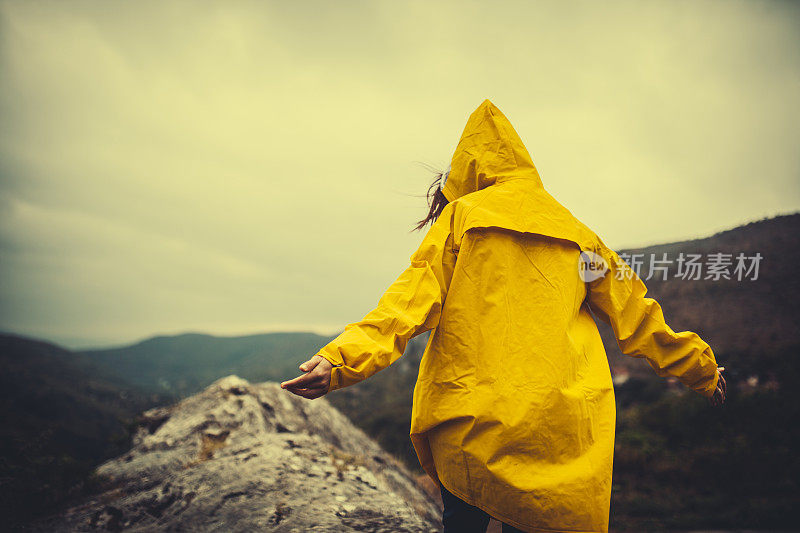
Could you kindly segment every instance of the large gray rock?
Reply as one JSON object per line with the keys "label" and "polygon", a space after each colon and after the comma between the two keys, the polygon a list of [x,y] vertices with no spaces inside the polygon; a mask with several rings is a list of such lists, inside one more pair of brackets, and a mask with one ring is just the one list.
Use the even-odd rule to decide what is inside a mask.
{"label": "large gray rock", "polygon": [[440,512],[435,503],[420,490],[407,470],[322,398],[311,401],[293,395],[275,383],[251,384],[233,375],[216,382],[201,393],[170,407],[153,409],[144,413],[130,453],[100,465],[97,472],[103,484],[103,492],[87,501],[36,525],[36,529],[50,531],[267,531],[303,533],[309,531],[424,532],[441,531]]}

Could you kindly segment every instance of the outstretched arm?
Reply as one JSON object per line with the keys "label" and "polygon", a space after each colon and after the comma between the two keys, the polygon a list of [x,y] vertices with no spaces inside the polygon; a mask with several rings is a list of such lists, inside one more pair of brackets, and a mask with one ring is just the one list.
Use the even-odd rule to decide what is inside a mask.
{"label": "outstretched arm", "polygon": [[[352,385],[369,377],[390,365],[402,356],[410,339],[437,326],[451,278],[456,257],[452,250],[452,232],[453,204],[447,204],[437,219],[429,229],[420,246],[410,258],[410,264],[383,294],[376,307],[361,320],[347,325],[342,333],[326,345],[310,360],[303,364],[317,373],[322,380],[327,377],[327,367],[331,366],[329,387],[320,394]],[[302,376],[283,385],[305,381]],[[320,358],[324,359],[326,363],[320,363]]]}
{"label": "outstretched arm", "polygon": [[717,369],[717,363],[711,347],[695,333],[689,331],[675,332],[666,324],[661,307],[656,300],[646,297],[647,288],[639,277],[618,254],[604,245],[601,240],[599,252],[609,268],[604,276],[588,283],[588,300],[593,312],[612,327],[621,351],[628,356],[644,358],[660,377],[674,376],[686,386],[710,399],[716,398],[720,375]]}

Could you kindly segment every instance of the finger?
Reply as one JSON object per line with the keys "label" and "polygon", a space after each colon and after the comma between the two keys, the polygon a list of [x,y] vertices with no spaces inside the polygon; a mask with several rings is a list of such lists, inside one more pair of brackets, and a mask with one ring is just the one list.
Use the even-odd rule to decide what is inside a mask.
{"label": "finger", "polygon": [[287,386],[297,388],[306,388],[310,386],[316,386],[329,378],[329,373],[318,369],[313,370],[315,371],[308,372],[301,376],[303,379],[296,378],[290,381],[284,382]]}
{"label": "finger", "polygon": [[327,389],[329,385],[330,381],[330,375],[325,372],[318,373],[314,372],[309,375],[315,376],[307,383],[299,387],[292,387],[298,389],[310,389],[323,388]]}
{"label": "finger", "polygon": [[294,388],[306,386],[313,381],[315,376],[309,373],[306,373],[291,380],[280,383],[282,388]]}
{"label": "finger", "polygon": [[310,359],[299,366],[299,369],[304,372],[310,371],[318,365],[321,358],[320,356],[315,356]]}
{"label": "finger", "polygon": [[289,383],[282,388],[289,390],[300,390],[319,387],[323,385],[325,381],[324,376],[312,374],[306,374],[307,379],[301,382],[293,384]]}

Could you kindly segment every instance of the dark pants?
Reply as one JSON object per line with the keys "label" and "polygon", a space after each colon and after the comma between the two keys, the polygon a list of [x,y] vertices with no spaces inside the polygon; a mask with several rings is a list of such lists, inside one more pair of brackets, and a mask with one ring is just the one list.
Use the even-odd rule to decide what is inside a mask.
{"label": "dark pants", "polygon": [[[465,502],[450,492],[442,485],[440,485],[444,507],[442,519],[444,527],[444,533],[485,533],[491,518],[489,514],[477,507],[471,505]],[[502,533],[521,533],[523,531],[502,522]]]}

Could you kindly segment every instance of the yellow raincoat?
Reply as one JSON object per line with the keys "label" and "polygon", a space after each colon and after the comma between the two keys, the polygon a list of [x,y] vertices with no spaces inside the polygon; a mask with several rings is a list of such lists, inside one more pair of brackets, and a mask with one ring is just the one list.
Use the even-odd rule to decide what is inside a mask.
{"label": "yellow raincoat", "polygon": [[[470,117],[452,159],[450,173],[442,189],[449,202],[430,229],[407,267],[363,320],[347,325],[342,333],[317,353],[333,364],[330,391],[352,385],[390,365],[402,355],[410,338],[433,329],[423,356],[414,393],[410,436],[424,471],[461,499],[520,529],[533,532],[604,532],[608,531],[616,414],[612,379],[603,344],[590,310],[612,326],[623,353],[645,359],[659,376],[673,376],[698,393],[710,398],[718,380],[717,365],[711,347],[693,332],[674,332],[665,322],[659,303],[645,296],[647,288],[633,270],[595,234],[545,191],[533,161],[507,118],[487,99]],[[578,274],[581,252],[596,253],[605,263],[606,274],[592,280]]]}

